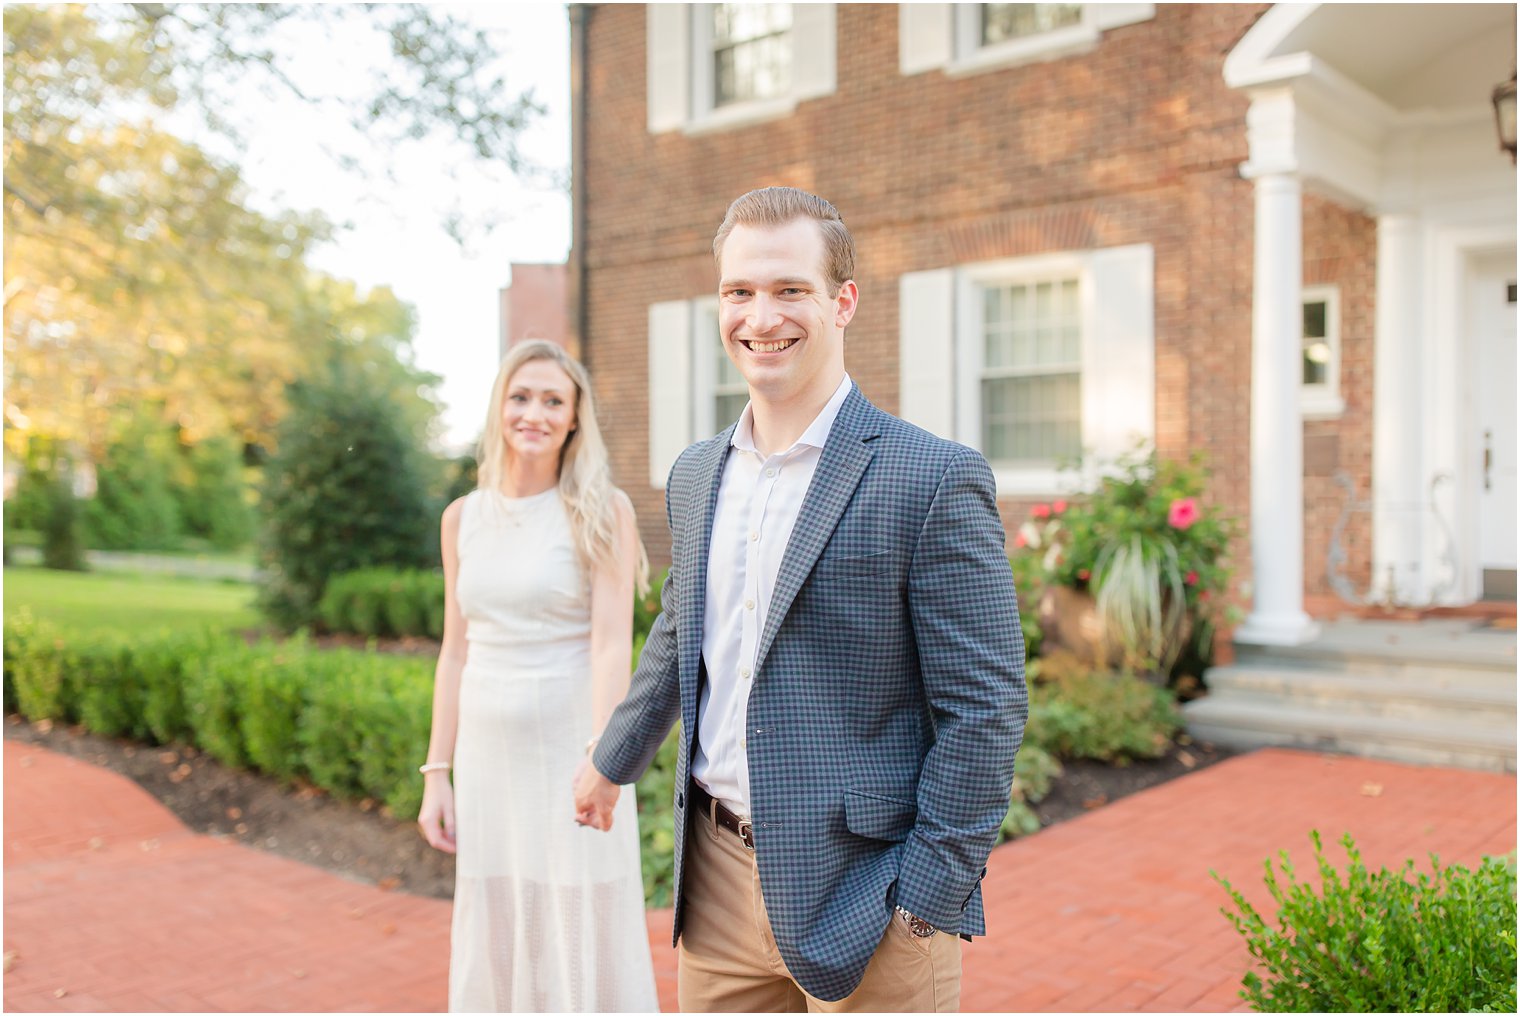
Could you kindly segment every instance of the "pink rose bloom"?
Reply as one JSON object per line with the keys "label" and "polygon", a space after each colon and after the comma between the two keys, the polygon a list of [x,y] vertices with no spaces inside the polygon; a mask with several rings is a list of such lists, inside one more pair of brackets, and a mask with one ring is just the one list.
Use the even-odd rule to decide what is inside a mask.
{"label": "pink rose bloom", "polygon": [[1077,578],[1082,581],[1087,581],[1090,577],[1090,571],[1084,568],[1077,571]]}
{"label": "pink rose bloom", "polygon": [[1173,501],[1168,511],[1168,522],[1171,526],[1180,530],[1186,530],[1199,519],[1200,515],[1195,498],[1189,497]]}
{"label": "pink rose bloom", "polygon": [[1030,510],[1033,517],[1042,519],[1050,517],[1051,513],[1051,509],[1049,505],[1045,504],[1037,504]]}
{"label": "pink rose bloom", "polygon": [[1197,585],[1199,578],[1197,571],[1189,570],[1184,579],[1186,585]]}
{"label": "pink rose bloom", "polygon": [[1055,514],[1060,514],[1065,512],[1068,506],[1067,502],[1063,500],[1057,500],[1052,504],[1052,509]]}
{"label": "pink rose bloom", "polygon": [[1017,547],[1022,548],[1028,544],[1025,536],[1022,532],[1017,532],[1013,544]]}

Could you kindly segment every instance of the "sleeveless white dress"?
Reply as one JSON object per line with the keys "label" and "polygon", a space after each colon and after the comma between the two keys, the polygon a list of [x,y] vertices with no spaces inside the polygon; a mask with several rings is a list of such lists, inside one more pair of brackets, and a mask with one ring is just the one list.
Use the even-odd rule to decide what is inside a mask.
{"label": "sleeveless white dress", "polygon": [[457,849],[449,996],[450,1011],[658,1012],[644,909],[635,800],[631,787],[621,793],[610,834],[580,826],[574,820],[572,782],[593,724],[590,655],[590,589],[574,550],[569,522],[557,489],[514,500],[493,492],[473,491],[464,502],[459,526],[457,596],[467,624],[467,659],[462,673],[454,767]]}

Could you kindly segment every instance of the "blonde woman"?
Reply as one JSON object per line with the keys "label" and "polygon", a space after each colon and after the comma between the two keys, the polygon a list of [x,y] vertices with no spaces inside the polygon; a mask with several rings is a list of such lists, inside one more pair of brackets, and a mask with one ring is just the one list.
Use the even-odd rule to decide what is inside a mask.
{"label": "blonde woman", "polygon": [[629,687],[633,592],[646,586],[648,569],[628,498],[613,486],[585,369],[554,343],[528,342],[511,348],[496,379],[479,452],[479,488],[448,506],[442,518],[442,552],[446,581],[446,623],[435,679],[432,726],[419,824],[430,845],[457,855],[449,992],[450,1011],[657,1011],[645,920],[635,806],[626,794],[613,837],[576,823],[570,789],[576,768]]}

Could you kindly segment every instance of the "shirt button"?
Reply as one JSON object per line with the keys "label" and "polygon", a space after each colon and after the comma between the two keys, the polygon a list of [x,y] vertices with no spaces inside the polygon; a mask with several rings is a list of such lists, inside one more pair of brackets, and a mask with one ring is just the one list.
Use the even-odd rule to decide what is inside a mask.
{"label": "shirt button", "polygon": [[760,535],[758,531],[750,531],[749,538],[751,542],[758,541]]}
{"label": "shirt button", "polygon": [[776,469],[772,468],[767,468],[765,475],[768,477],[774,477],[776,474]]}
{"label": "shirt button", "polygon": [[741,749],[747,749],[747,738],[741,738]]}
{"label": "shirt button", "polygon": [[755,608],[755,604],[753,600],[745,600],[745,608],[748,610],[752,610]]}
{"label": "shirt button", "polygon": [[742,666],[739,671],[741,678],[747,679],[751,677],[751,672],[750,668],[746,666]]}

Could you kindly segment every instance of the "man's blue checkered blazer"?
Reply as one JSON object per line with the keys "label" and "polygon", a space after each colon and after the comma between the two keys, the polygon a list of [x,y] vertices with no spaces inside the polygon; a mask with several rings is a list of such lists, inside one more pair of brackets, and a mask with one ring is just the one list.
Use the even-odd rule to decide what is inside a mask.
{"label": "man's blue checkered blazer", "polygon": [[[944,932],[984,934],[980,881],[1005,811],[1027,710],[1023,642],[991,470],[976,451],[931,435],[875,408],[854,387],[835,420],[785,553],[760,639],[748,709],[751,818],[764,901],[780,952],[796,982],[817,999],[837,1001],[856,989],[898,903]],[[677,717],[683,724],[675,787],[675,936],[682,928],[682,870],[691,756],[703,670],[701,652],[709,538],[732,428],[682,453],[666,486],[673,562],[662,592],[663,612],[654,623],[625,701],[614,713],[595,753],[594,766],[615,783],[629,784],[643,774]]]}

